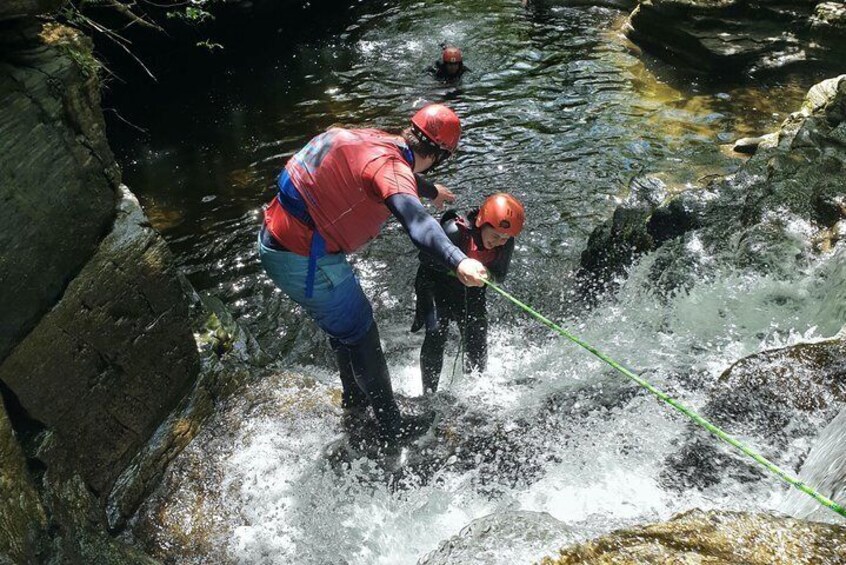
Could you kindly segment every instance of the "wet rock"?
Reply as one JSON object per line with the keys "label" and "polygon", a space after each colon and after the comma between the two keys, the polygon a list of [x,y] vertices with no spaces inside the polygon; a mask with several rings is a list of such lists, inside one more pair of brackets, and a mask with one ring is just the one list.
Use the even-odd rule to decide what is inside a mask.
{"label": "wet rock", "polygon": [[[266,466],[263,455],[256,459],[255,477],[233,476],[232,462],[246,454],[255,455],[250,442],[268,431],[262,424],[270,421],[274,433],[290,436],[325,432],[337,415],[341,394],[334,395],[316,380],[294,373],[272,373],[261,379],[252,380],[235,394],[219,403],[209,421],[201,428],[199,437],[180,452],[173,452],[174,460],[131,522],[131,534],[154,556],[171,563],[239,563],[238,559],[229,552],[228,541],[237,527],[244,524],[244,516],[239,514],[244,505],[232,504],[267,494],[254,482],[280,465],[291,468],[291,458],[309,468],[305,477],[292,476],[278,477],[280,482],[294,482],[294,489],[299,488],[299,482],[316,477],[318,473],[311,463],[315,455],[304,444],[296,445],[293,453],[268,445],[270,457]],[[310,429],[311,422],[317,429]]]}
{"label": "wet rock", "polygon": [[[106,533],[105,505],[117,529],[156,484],[169,461],[192,439],[204,417],[245,378],[248,364],[260,361],[260,348],[221,310],[202,302],[178,270],[164,240],[151,227],[137,200],[120,182],[120,174],[107,143],[99,96],[98,67],[87,38],[73,29],[28,18],[4,19],[53,7],[58,3],[11,1],[0,5],[0,203],[0,288],[0,390],[9,408],[9,421],[21,440],[23,455],[36,487],[44,519],[23,490],[19,463],[0,422],[0,478],[18,500],[0,501],[0,519],[4,524],[0,547],[14,562],[131,564],[154,562]],[[33,530],[44,530],[39,547],[33,548]],[[27,515],[30,531],[19,528]]]}
{"label": "wet rock", "polygon": [[760,514],[720,511],[706,512],[695,510],[676,516],[668,522],[617,531],[594,540],[562,549],[559,556],[542,560],[542,565],[605,564],[613,563],[622,564],[706,563],[716,565],[734,565],[740,563],[748,565],[836,565],[844,563],[842,548],[846,546],[846,527],[803,521]]}
{"label": "wet rock", "polygon": [[37,492],[27,470],[24,456],[8,418],[2,402],[0,402],[0,562],[19,563],[36,563],[39,546],[46,531],[47,520]]}
{"label": "wet rock", "polygon": [[830,2],[818,3],[811,19],[811,26],[814,30],[831,33],[843,34],[846,30],[846,6],[841,2]]}
{"label": "wet rock", "polygon": [[478,473],[474,481],[475,489],[496,497],[503,489],[531,484],[543,475],[542,454],[528,438],[537,433],[539,421],[517,420],[507,423],[491,421],[487,414],[456,402],[447,405],[443,397],[433,403],[431,398],[396,398],[402,411],[408,414],[419,414],[432,410],[437,413],[436,422],[426,434],[409,443],[403,453],[385,455],[378,440],[378,432],[371,412],[368,427],[357,435],[366,439],[359,443],[347,439],[334,444],[324,453],[330,466],[339,474],[344,474],[356,460],[370,459],[376,463],[378,470],[374,475],[375,482],[397,485],[400,489],[407,481],[416,484],[427,483],[439,472],[445,469],[458,472],[474,470]]}
{"label": "wet rock", "polygon": [[[99,503],[76,473],[60,463],[45,472],[35,458],[27,460],[0,402],[0,502],[0,563],[100,563],[108,565],[153,565],[157,563],[139,551],[112,538],[101,528],[97,508]],[[56,439],[48,432],[41,443],[48,444]],[[5,391],[5,402],[15,404]]]}
{"label": "wet rock", "polygon": [[[85,77],[70,52],[90,51],[90,42],[79,34],[69,31],[61,36],[40,37],[38,46],[25,53],[15,53],[13,59],[26,58],[26,65],[13,65],[0,60],[0,176],[0,246],[4,251],[0,259],[0,311],[4,312],[0,326],[0,363],[58,300],[70,280],[90,258],[114,219],[116,192],[118,181],[117,168],[104,135],[105,128],[100,108],[99,83],[94,76]],[[39,25],[40,33],[48,28]]]}
{"label": "wet rock", "polygon": [[618,207],[612,217],[592,232],[580,259],[581,275],[604,282],[610,280],[615,276],[622,274],[637,256],[654,248],[654,242],[646,228],[646,223],[652,210],[648,206]]}
{"label": "wet rock", "polygon": [[633,9],[637,4],[637,0],[522,0],[523,6],[528,6],[532,4],[543,3],[544,5],[569,7],[592,6],[604,7],[618,10],[629,11]]}
{"label": "wet rock", "polygon": [[466,526],[456,535],[440,543],[437,549],[429,553],[418,561],[418,565],[508,565],[525,561],[533,555],[538,556],[547,553],[567,540],[575,540],[576,536],[565,524],[547,513],[522,511],[509,511],[489,515],[477,519]]}
{"label": "wet rock", "polygon": [[[97,501],[85,484],[81,477],[74,475],[64,478],[54,477],[49,471],[44,480],[45,505],[50,515],[51,539],[42,563],[69,563],[115,565],[159,565],[159,563],[142,552],[109,536],[101,526],[96,511]],[[66,470],[61,470],[58,475],[67,475]]]}
{"label": "wet rock", "polygon": [[[703,415],[732,435],[767,439],[760,448],[765,457],[778,461],[781,449],[796,437],[812,437],[817,434],[818,419],[839,402],[846,402],[846,340],[840,335],[833,339],[765,351],[745,357],[734,364],[721,375],[711,400],[701,409]],[[671,489],[690,487],[705,489],[728,478],[741,482],[757,481],[762,473],[753,463],[721,448],[709,440],[705,442],[698,438],[685,445],[676,453],[667,458],[661,476],[662,484]],[[691,433],[702,433],[691,425]]]}
{"label": "wet rock", "polygon": [[0,6],[0,21],[10,19],[16,19],[50,13],[57,9],[68,0],[5,0]]}
{"label": "wet rock", "polygon": [[127,191],[123,192],[113,230],[107,235],[92,258],[71,281],[60,300],[0,366],[0,379],[14,392],[27,413],[55,432],[60,439],[56,447],[73,459],[88,485],[97,493],[106,494],[117,475],[189,389],[200,367],[188,319],[187,302],[177,279],[174,262],[163,240],[150,228],[137,200]]}
{"label": "wet rock", "polygon": [[714,438],[695,439],[668,457],[659,477],[660,485],[669,491],[683,492],[689,489],[705,490],[728,479],[743,483],[754,483],[764,479],[765,473],[748,460],[741,459],[737,454],[721,448]]}
{"label": "wet rock", "polygon": [[799,2],[783,3],[770,1],[751,3],[740,0],[643,0],[632,13],[624,28],[625,33],[635,42],[663,57],[704,71],[725,74],[740,74],[779,70],[798,64],[814,63],[836,65],[836,54],[841,52],[845,44],[843,34],[814,32],[819,29],[837,29],[841,20],[840,7],[830,6],[815,7],[813,2]]}
{"label": "wet rock", "polygon": [[743,358],[735,363],[720,376],[720,386],[739,396],[757,396],[766,389],[776,404],[808,412],[821,410],[836,402],[846,402],[846,338],[836,338],[812,343],[804,343],[788,347],[766,351]]}
{"label": "wet rock", "polygon": [[741,138],[734,143],[732,150],[739,153],[750,154],[754,154],[762,140],[762,137],[753,137],[751,138]]}
{"label": "wet rock", "polygon": [[669,293],[707,275],[714,264],[731,265],[778,274],[789,274],[807,263],[814,253],[831,249],[831,233],[837,223],[846,218],[846,210],[843,175],[846,170],[846,143],[841,139],[846,133],[846,74],[822,82],[811,88],[800,110],[792,114],[775,133],[760,138],[755,154],[733,175],[712,180],[702,189],[685,191],[659,206],[645,199],[619,207],[612,218],[594,230],[583,255],[580,274],[588,274],[601,284],[587,289],[604,288],[607,282],[627,269],[638,255],[658,249],[652,268],[651,281],[661,283],[658,288]]}
{"label": "wet rock", "polygon": [[616,209],[612,218],[591,233],[585,250],[581,256],[580,269],[578,275],[582,281],[587,281],[586,289],[607,288],[614,278],[623,274],[638,257],[684,235],[700,226],[703,205],[695,194],[682,194],[661,205],[640,204],[634,207],[623,206]]}
{"label": "wet rock", "polygon": [[700,223],[701,203],[692,195],[683,194],[671,200],[665,205],[657,208],[652,212],[646,227],[648,233],[656,247],[699,227]]}
{"label": "wet rock", "polygon": [[733,151],[744,154],[753,154],[757,151],[759,147],[773,147],[777,142],[777,134],[768,134],[762,136],[746,138],[742,138],[736,141],[735,142],[732,148]]}
{"label": "wet rock", "polygon": [[202,369],[191,391],[158,427],[152,437],[133,458],[117,479],[108,497],[106,508],[109,528],[113,531],[123,531],[128,520],[159,483],[168,465],[198,434],[202,426],[214,413],[217,406],[251,378],[261,378],[267,358],[254,339],[237,324],[220,300],[210,295],[201,296],[193,290],[187,280],[183,280],[183,289],[191,298],[191,309],[196,342],[200,353]]}
{"label": "wet rock", "polygon": [[[813,86],[809,91],[803,103],[800,113],[805,117],[816,117],[827,120],[829,126],[837,126],[846,119],[846,74],[825,80]],[[826,132],[822,132],[824,137]]]}

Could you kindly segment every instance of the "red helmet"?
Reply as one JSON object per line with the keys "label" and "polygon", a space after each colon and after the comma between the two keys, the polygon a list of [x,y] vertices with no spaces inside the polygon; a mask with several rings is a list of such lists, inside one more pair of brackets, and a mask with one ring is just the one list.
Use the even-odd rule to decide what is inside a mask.
{"label": "red helmet", "polygon": [[430,104],[415,113],[411,120],[411,129],[413,134],[422,141],[438,148],[451,154],[456,150],[461,132],[461,126],[458,116],[449,108],[440,104]]}
{"label": "red helmet", "polygon": [[461,50],[457,47],[452,46],[448,46],[443,48],[442,59],[444,63],[462,63],[462,54]]}
{"label": "red helmet", "polygon": [[487,198],[480,208],[476,220],[476,227],[480,228],[485,224],[489,224],[497,231],[516,237],[522,230],[525,218],[524,206],[515,197],[504,193],[497,193]]}

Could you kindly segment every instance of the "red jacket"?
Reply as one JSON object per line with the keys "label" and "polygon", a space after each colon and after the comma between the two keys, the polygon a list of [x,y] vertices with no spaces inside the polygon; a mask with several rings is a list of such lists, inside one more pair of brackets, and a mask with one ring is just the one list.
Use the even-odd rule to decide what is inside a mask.
{"label": "red jacket", "polygon": [[[377,236],[391,212],[383,202],[390,196],[401,193],[417,196],[417,188],[411,165],[406,160],[403,153],[405,145],[402,139],[374,129],[356,130],[333,128],[314,138],[287,162],[286,169],[294,185],[306,203],[306,207],[318,230],[326,241],[326,249],[328,253],[353,252]],[[277,241],[294,253],[308,256],[311,233],[309,228],[288,214],[275,197],[265,213],[265,222],[270,233]]]}

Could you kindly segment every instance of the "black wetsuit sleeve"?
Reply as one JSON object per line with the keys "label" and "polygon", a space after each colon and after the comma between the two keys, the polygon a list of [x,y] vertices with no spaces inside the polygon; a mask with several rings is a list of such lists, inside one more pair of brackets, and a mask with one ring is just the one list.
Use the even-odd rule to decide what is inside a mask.
{"label": "black wetsuit sleeve", "polygon": [[423,197],[433,200],[438,196],[438,191],[435,185],[435,183],[429,180],[419,173],[415,173],[414,176],[416,181],[418,194]]}
{"label": "black wetsuit sleeve", "polygon": [[[453,218],[446,221],[442,220],[441,227],[451,243],[464,252],[464,250],[461,245],[461,237],[457,223]],[[443,264],[435,257],[425,251],[421,251],[419,257],[421,264],[425,269],[443,272],[444,268]]]}
{"label": "black wetsuit sleeve", "polygon": [[512,236],[503,247],[502,251],[488,268],[489,271],[493,276],[496,282],[502,282],[507,275],[514,248],[515,244],[515,240]]}
{"label": "black wetsuit sleeve", "polygon": [[399,193],[386,198],[385,203],[394,216],[399,220],[413,242],[420,250],[433,257],[442,265],[452,270],[456,269],[459,263],[468,257],[451,242],[438,222],[428,214],[418,198],[407,194]]}

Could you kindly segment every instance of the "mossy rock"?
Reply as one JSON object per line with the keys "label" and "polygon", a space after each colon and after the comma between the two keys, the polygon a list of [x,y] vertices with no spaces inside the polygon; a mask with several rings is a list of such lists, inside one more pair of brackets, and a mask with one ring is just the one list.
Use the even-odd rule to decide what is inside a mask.
{"label": "mossy rock", "polygon": [[540,565],[668,565],[672,564],[731,565],[839,565],[846,563],[846,527],[804,521],[763,514],[720,511],[705,512],[694,510],[675,517],[667,522],[616,531],[594,540],[562,549],[558,558],[544,558]]}

